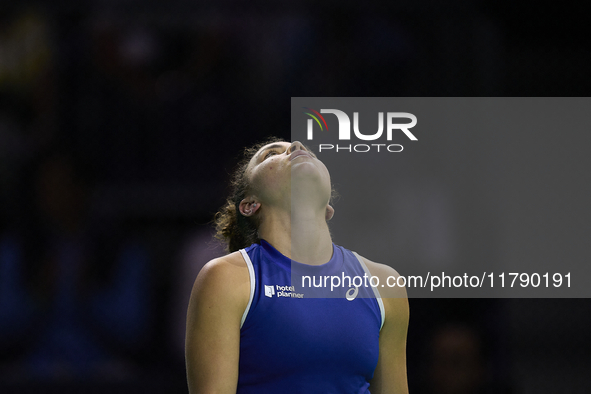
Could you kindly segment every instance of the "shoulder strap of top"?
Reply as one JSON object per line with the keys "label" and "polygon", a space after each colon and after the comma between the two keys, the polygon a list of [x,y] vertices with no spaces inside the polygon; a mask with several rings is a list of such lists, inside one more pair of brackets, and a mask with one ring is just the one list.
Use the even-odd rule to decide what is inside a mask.
{"label": "shoulder strap of top", "polygon": [[[385,310],[383,302],[381,297],[377,288],[372,286],[372,289],[374,293],[377,303],[378,303],[381,315],[381,319],[380,332],[382,328],[385,320]],[[372,275],[366,265],[362,258],[358,253],[354,252],[352,252],[356,257],[357,258],[366,274],[371,277]]]}
{"label": "shoulder strap of top", "polygon": [[241,319],[240,328],[242,327],[250,309],[254,296],[256,281],[253,264],[245,249],[240,249],[240,253],[241,253],[245,261],[248,268],[250,280],[250,293],[249,300]]}

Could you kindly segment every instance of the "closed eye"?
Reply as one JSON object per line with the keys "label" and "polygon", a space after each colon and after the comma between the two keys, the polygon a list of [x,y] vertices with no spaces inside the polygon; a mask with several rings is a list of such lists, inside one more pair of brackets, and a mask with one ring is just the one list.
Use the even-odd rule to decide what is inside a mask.
{"label": "closed eye", "polygon": [[267,154],[266,153],[263,160],[267,159],[269,157],[278,153],[278,152],[274,150],[270,150]]}

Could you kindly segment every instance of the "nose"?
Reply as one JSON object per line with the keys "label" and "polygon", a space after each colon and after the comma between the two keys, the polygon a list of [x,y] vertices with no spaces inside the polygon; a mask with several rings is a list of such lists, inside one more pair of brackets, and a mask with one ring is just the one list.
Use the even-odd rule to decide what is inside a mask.
{"label": "nose", "polygon": [[303,144],[301,142],[297,141],[293,141],[289,148],[288,147],[288,152],[289,154],[297,150],[304,150]]}

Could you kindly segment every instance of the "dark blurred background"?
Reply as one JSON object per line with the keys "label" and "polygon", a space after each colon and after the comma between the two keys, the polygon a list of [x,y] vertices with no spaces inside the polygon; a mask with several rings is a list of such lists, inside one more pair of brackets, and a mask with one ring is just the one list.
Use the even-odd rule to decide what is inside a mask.
{"label": "dark blurred background", "polygon": [[[0,392],[36,393],[101,392],[186,393],[183,346],[185,313],[191,286],[202,264],[222,252],[211,240],[210,220],[225,198],[227,181],[241,149],[271,135],[290,139],[290,96],[587,96],[591,86],[587,71],[591,69],[584,3],[537,1],[439,1],[287,3],[280,8],[274,2],[157,2],[96,0],[82,4],[72,1],[3,2],[0,6]],[[589,392],[590,306],[589,300],[411,299],[411,320],[408,343],[409,382],[411,393],[578,393]]]}

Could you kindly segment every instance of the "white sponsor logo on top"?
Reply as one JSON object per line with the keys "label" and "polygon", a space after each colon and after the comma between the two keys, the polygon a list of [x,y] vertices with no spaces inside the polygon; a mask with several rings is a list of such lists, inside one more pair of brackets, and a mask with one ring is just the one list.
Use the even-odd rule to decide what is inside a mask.
{"label": "white sponsor logo on top", "polygon": [[300,298],[304,298],[304,294],[295,292],[295,287],[293,286],[268,285],[265,285],[265,296],[272,298],[275,293],[277,297]]}

